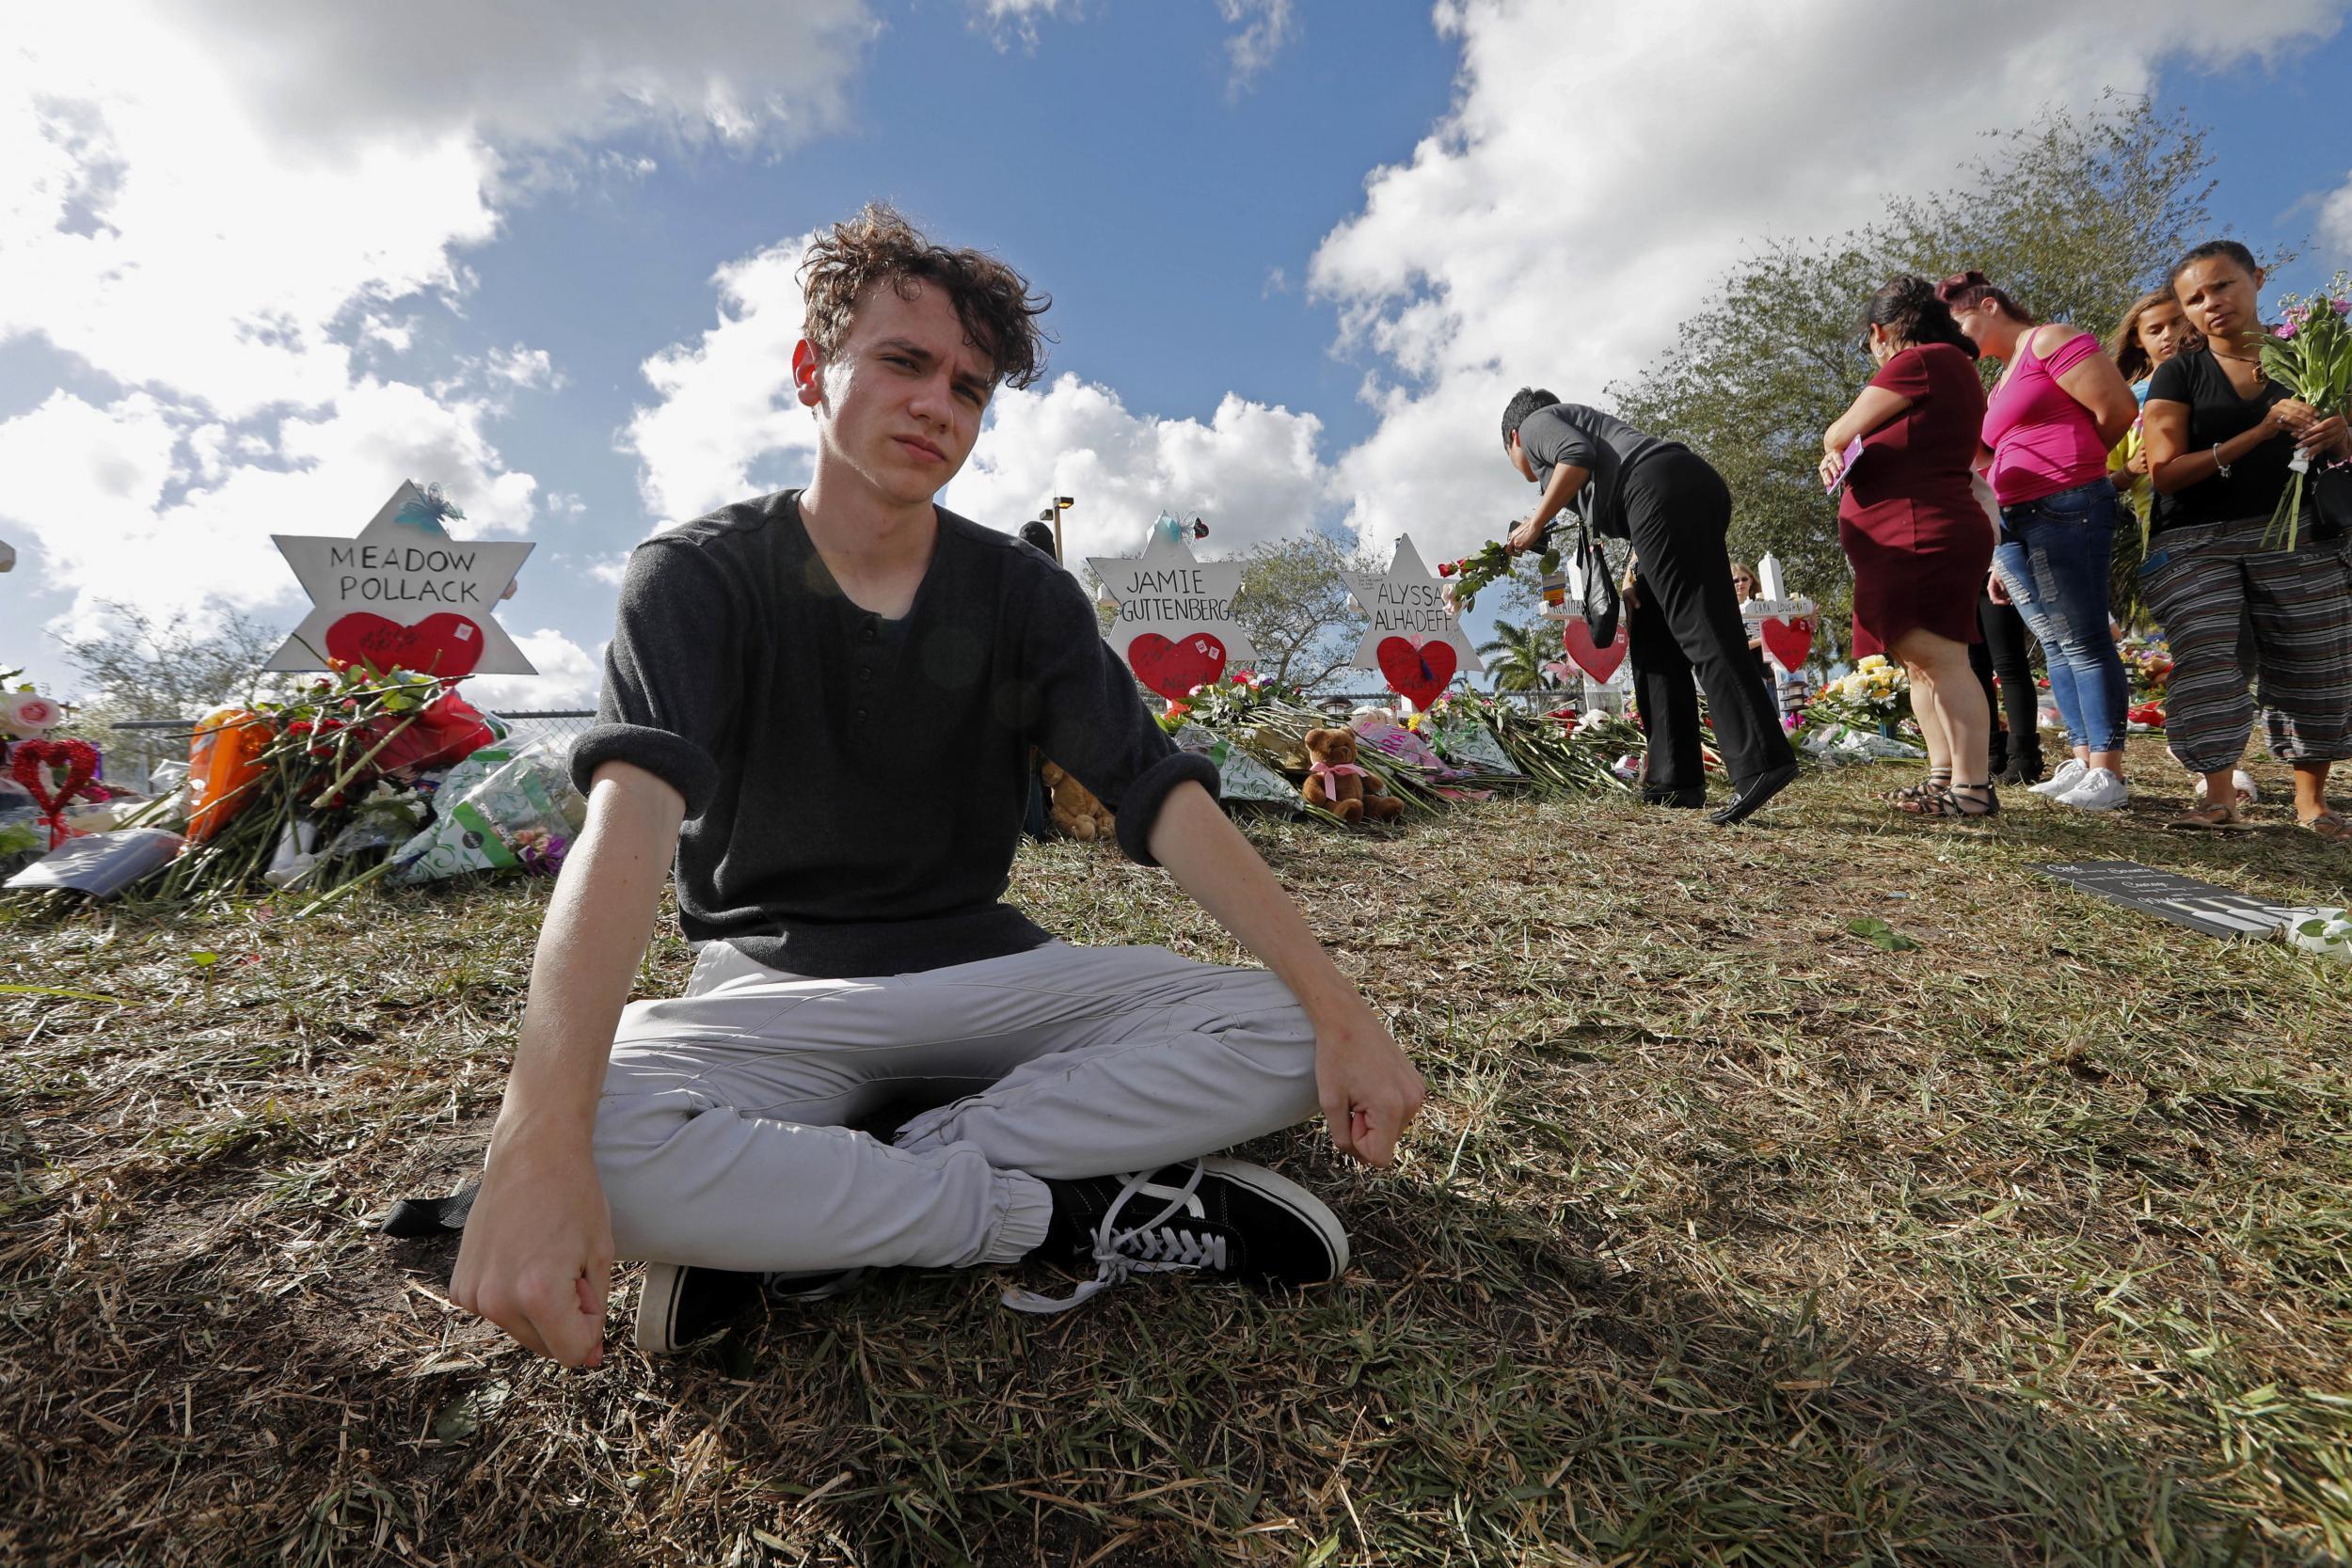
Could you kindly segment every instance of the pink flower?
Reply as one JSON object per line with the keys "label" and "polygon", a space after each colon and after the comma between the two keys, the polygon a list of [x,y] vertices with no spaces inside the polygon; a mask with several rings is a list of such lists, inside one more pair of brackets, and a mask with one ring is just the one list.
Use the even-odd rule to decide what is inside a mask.
{"label": "pink flower", "polygon": [[0,728],[21,736],[40,734],[55,726],[63,717],[62,708],[52,700],[30,692],[0,693]]}
{"label": "pink flower", "polygon": [[2340,317],[2352,313],[2352,299],[2340,299],[2331,301],[2333,312]]}
{"label": "pink flower", "polygon": [[2275,339],[2285,341],[2293,340],[2296,333],[2296,325],[2291,321],[2273,328],[2272,335]]}

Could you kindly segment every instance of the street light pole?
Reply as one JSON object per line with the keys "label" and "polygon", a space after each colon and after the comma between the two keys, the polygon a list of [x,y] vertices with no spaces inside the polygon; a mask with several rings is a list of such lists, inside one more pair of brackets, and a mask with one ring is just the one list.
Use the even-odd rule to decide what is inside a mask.
{"label": "street light pole", "polygon": [[1057,559],[1067,560],[1063,546],[1061,515],[1066,510],[1074,508],[1074,499],[1067,496],[1055,496],[1049,509],[1055,535]]}

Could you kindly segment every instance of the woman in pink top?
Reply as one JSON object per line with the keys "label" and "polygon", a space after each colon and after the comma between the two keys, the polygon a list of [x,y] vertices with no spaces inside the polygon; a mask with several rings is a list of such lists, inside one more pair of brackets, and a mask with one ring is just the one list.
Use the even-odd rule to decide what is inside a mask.
{"label": "woman in pink top", "polygon": [[2006,366],[1988,401],[1982,430],[1989,478],[2002,512],[2003,538],[1995,552],[1991,594],[2014,601],[2044,650],[2051,690],[2068,732],[2074,758],[2034,791],[2082,810],[2110,811],[2129,799],[2122,772],[2128,705],[2128,684],[2110,630],[2110,557],[2122,509],[2106,473],[2106,453],[2138,413],[2130,388],[2094,335],[2066,325],[2041,325],[1979,271],[1946,279],[1937,292],[1982,355]]}

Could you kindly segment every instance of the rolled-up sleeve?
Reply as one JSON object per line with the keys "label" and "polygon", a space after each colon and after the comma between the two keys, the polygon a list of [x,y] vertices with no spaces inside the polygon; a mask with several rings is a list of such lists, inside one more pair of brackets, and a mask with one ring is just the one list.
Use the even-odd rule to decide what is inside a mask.
{"label": "rolled-up sleeve", "polygon": [[1115,812],[1120,847],[1130,859],[1144,865],[1156,864],[1149,850],[1150,832],[1169,792],[1186,780],[1200,784],[1215,799],[1220,786],[1216,766],[1208,758],[1179,751],[1155,723],[1138,695],[1134,677],[1105,642],[1091,606],[1069,574],[1054,568],[1044,574],[1024,631],[1024,659],[1041,698],[1033,738],[1048,759],[1059,765]]}
{"label": "rolled-up sleeve", "polygon": [[622,584],[613,635],[607,648],[596,725],[574,744],[569,761],[575,784],[586,794],[598,766],[618,760],[644,769],[678,790],[690,819],[702,814],[718,787],[720,736],[734,710],[740,651],[735,597],[718,568],[691,543],[656,538],[640,546],[630,558]]}

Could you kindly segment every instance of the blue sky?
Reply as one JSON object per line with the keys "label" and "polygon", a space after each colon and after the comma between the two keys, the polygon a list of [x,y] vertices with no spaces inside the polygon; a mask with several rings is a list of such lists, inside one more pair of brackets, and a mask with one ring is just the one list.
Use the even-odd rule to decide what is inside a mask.
{"label": "blue sky", "polygon": [[[193,0],[152,11],[139,49],[86,18],[45,19],[0,67],[35,107],[0,121],[0,168],[34,170],[0,231],[1,523],[21,561],[0,583],[0,659],[72,689],[42,629],[94,626],[101,598],[204,617],[230,604],[278,625],[299,613],[269,531],[355,531],[402,477],[443,481],[484,530],[540,545],[503,618],[549,673],[493,694],[510,706],[581,701],[610,619],[612,562],[672,512],[804,473],[801,437],[766,419],[798,308],[785,283],[795,238],[872,197],[889,198],[943,237],[998,250],[1055,295],[1053,381],[1001,404],[953,503],[1009,527],[1056,489],[1079,495],[1073,555],[1129,550],[1157,504],[1210,515],[1215,547],[1326,526],[1381,546],[1408,530],[1432,561],[1473,543],[1527,499],[1490,449],[1495,391],[1532,378],[1592,391],[1656,353],[1747,235],[1825,232],[1869,214],[1885,191],[1933,188],[1992,131],[2109,87],[2181,106],[2213,132],[2217,212],[2257,245],[2301,246],[2289,286],[2352,261],[2352,50],[2338,4],[2291,0],[2218,22],[2193,5],[1979,8],[1990,42],[1957,50],[1927,21],[1842,0],[1753,8],[1462,2],[1438,8],[1288,0],[818,0],[785,9],[729,0],[654,17],[616,4],[433,6],[279,27],[258,0]],[[713,277],[731,267],[754,294],[725,305]],[[643,367],[668,355],[678,384],[658,391]]]}

